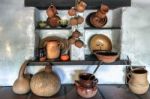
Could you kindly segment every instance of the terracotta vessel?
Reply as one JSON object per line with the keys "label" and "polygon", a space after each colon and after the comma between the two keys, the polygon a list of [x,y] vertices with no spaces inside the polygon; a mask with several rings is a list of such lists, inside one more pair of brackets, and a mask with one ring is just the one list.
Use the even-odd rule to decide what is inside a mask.
{"label": "terracotta vessel", "polygon": [[110,8],[106,5],[102,4],[100,9],[97,10],[97,12],[94,12],[90,14],[87,18],[89,18],[90,24],[95,27],[98,28],[100,28],[104,26],[107,22],[107,15],[106,14],[108,13],[109,9]]}
{"label": "terracotta vessel", "polygon": [[60,25],[60,17],[58,16],[54,16],[50,18],[47,18],[47,24],[51,26],[52,28],[56,27]]}
{"label": "terracotta vessel", "polygon": [[57,14],[57,10],[55,6],[52,4],[51,4],[46,11],[48,17],[50,18],[56,15]]}
{"label": "terracotta vessel", "polygon": [[97,59],[103,62],[107,63],[111,63],[116,61],[119,56],[117,52],[107,51],[94,51],[95,56],[96,54]]}
{"label": "terracotta vessel", "polygon": [[68,10],[68,14],[71,16],[75,16],[76,15],[76,11],[75,7],[72,7],[72,8]]}
{"label": "terracotta vessel", "polygon": [[47,55],[47,59],[51,59],[52,60],[58,58],[60,55],[60,42],[53,40],[52,41],[48,41],[46,47]]}
{"label": "terracotta vessel", "polygon": [[81,73],[79,76],[79,80],[77,81],[76,79],[75,84],[77,93],[82,97],[87,98],[91,98],[95,96],[97,92],[98,88],[97,90],[97,85],[98,81],[95,77],[95,76],[89,73]]}
{"label": "terracotta vessel", "polygon": [[129,79],[129,83],[128,81],[129,88],[131,91],[132,92],[136,94],[143,94],[147,92],[149,87],[149,83],[147,79],[147,70],[138,68],[139,69],[134,69],[131,71],[132,72],[128,74],[132,77],[130,78]]}
{"label": "terracotta vessel", "polygon": [[80,1],[77,5],[76,8],[78,12],[82,12],[86,9],[87,5],[84,1]]}
{"label": "terracotta vessel", "polygon": [[32,91],[35,95],[47,97],[55,95],[60,89],[61,85],[60,79],[56,73],[52,71],[52,66],[51,68],[50,64],[47,64],[45,68],[45,70],[39,72],[34,75],[33,76],[31,80],[30,85]]}

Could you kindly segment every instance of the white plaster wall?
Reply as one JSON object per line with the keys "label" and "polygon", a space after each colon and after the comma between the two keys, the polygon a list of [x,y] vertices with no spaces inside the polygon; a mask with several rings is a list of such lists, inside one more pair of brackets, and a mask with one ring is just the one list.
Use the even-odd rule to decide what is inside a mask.
{"label": "white plaster wall", "polygon": [[[34,9],[32,8],[25,8],[23,3],[25,2],[22,0],[1,0],[0,3],[0,38],[1,36],[0,43],[0,56],[1,54],[0,61],[0,86],[7,86],[12,85],[18,74],[19,69],[21,64],[26,59],[33,57],[34,49],[34,19],[33,15],[34,13]],[[150,28],[149,30],[150,24],[149,25],[150,20],[150,16],[149,12],[150,8],[147,7],[150,5],[150,0],[141,1],[143,0],[132,0],[132,7],[126,8],[124,9],[122,19],[122,26],[123,30],[122,31],[121,48],[122,56],[126,55],[130,55],[129,56],[132,61],[133,65],[143,65],[147,66],[148,71],[150,71],[150,66],[149,68],[150,62],[150,51],[149,47],[150,39],[149,40],[150,34]],[[99,83],[104,84],[120,84],[124,83],[124,77],[125,71],[124,73],[125,66],[117,65],[104,65],[99,68],[99,69],[95,75],[99,79]],[[60,77],[63,84],[66,83],[73,83],[76,78],[77,80],[77,75],[82,71],[91,72],[94,70],[95,66],[89,66],[91,65],[83,66],[78,66],[72,65],[74,66],[56,66],[53,68],[55,72],[57,72]],[[29,67],[27,71],[30,73],[34,74],[35,73],[43,67],[37,67],[33,66],[35,67]],[[150,75],[149,78],[150,80]]]}

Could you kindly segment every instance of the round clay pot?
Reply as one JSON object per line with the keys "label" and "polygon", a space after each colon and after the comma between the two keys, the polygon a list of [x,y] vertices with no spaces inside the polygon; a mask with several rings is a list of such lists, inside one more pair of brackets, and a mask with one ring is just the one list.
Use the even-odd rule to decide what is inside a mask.
{"label": "round clay pot", "polygon": [[101,4],[100,12],[104,14],[108,13],[109,9],[109,7],[107,5],[103,4]]}
{"label": "round clay pot", "polygon": [[86,10],[87,5],[84,1],[80,1],[77,5],[76,8],[78,12],[84,12],[85,8]]}
{"label": "round clay pot", "polygon": [[44,71],[41,71],[37,73],[34,75],[33,76],[31,79],[30,86],[32,91],[35,95],[40,96],[47,97],[55,95],[60,89],[61,85],[61,83],[60,79],[56,73],[52,71],[52,70],[51,66],[48,65],[46,66]]}
{"label": "round clay pot", "polygon": [[141,68],[137,69],[133,69],[130,74],[131,78],[129,78],[129,83],[128,81],[129,88],[131,91],[132,92],[136,94],[144,94],[148,91],[149,87],[149,83],[147,77],[147,70],[143,69],[139,69]]}
{"label": "round clay pot", "polygon": [[70,20],[70,25],[73,26],[78,24],[78,21],[76,17],[72,18]]}
{"label": "round clay pot", "polygon": [[101,18],[95,14],[97,13],[95,12],[93,12],[89,14],[86,19],[86,22],[89,26],[97,28],[102,28],[104,25],[105,27],[105,25],[107,22],[107,16],[103,17],[105,18]]}
{"label": "round clay pot", "polygon": [[79,76],[79,80],[78,81],[76,80],[75,82],[76,90],[79,95],[84,98],[91,98],[95,96],[97,92],[98,88],[97,90],[97,85],[98,81],[95,77],[95,76],[89,73],[81,73]]}
{"label": "round clay pot", "polygon": [[68,10],[68,14],[71,16],[75,16],[76,15],[76,11],[75,7],[72,7],[72,8]]}
{"label": "round clay pot", "polygon": [[60,22],[60,17],[58,16],[54,16],[52,17],[47,19],[47,24],[48,24],[52,27],[54,28],[58,26],[59,26]]}

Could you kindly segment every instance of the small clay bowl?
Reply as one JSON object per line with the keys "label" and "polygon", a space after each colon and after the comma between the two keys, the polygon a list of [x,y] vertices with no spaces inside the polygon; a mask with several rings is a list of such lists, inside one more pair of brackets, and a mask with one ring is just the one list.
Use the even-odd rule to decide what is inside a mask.
{"label": "small clay bowl", "polygon": [[94,53],[99,61],[101,61],[105,63],[111,63],[116,61],[119,56],[120,55],[116,52],[110,51],[94,51]]}

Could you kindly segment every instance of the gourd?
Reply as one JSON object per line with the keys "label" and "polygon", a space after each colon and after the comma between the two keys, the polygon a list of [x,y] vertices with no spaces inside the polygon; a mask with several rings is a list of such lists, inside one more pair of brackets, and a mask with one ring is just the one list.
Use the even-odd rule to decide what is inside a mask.
{"label": "gourd", "polygon": [[13,85],[12,89],[14,93],[19,94],[25,94],[29,92],[30,90],[30,79],[24,76],[24,72],[28,62],[27,59],[22,65],[20,69],[18,78],[16,79]]}
{"label": "gourd", "polygon": [[30,85],[32,92],[38,96],[44,96],[46,97],[54,95],[59,91],[61,85],[59,77],[53,72],[52,73],[52,69],[50,65],[51,64],[47,64],[47,66],[46,66],[44,71],[41,71],[35,74],[31,79]]}

